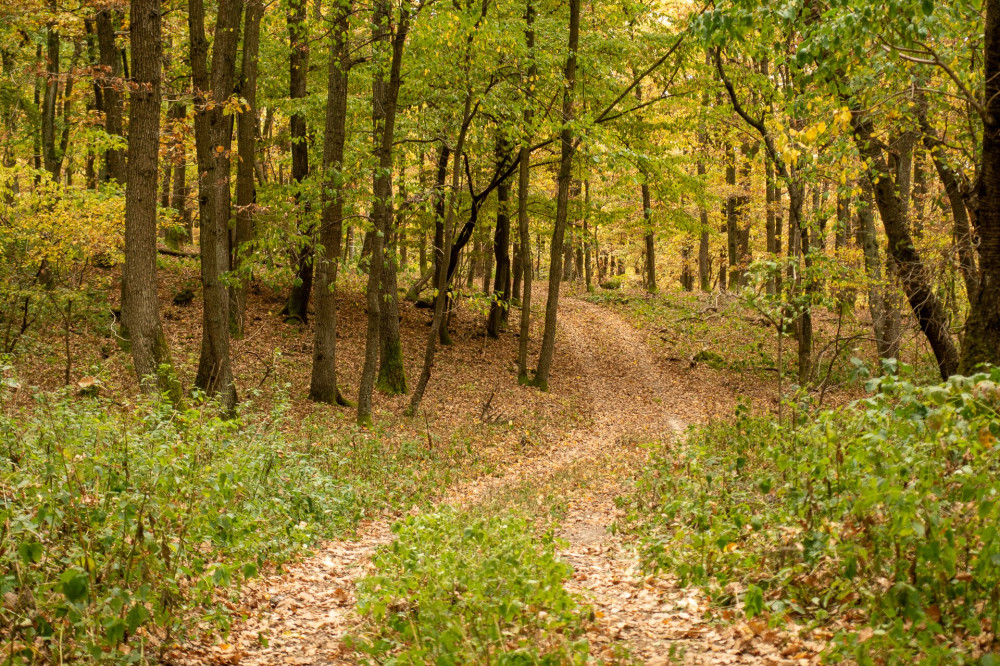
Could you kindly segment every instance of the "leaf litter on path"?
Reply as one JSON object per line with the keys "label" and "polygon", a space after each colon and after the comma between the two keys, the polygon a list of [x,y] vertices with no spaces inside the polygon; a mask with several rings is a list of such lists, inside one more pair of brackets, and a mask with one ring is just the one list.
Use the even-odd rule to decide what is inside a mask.
{"label": "leaf litter on path", "polygon": [[[702,592],[678,586],[672,576],[644,574],[633,546],[612,528],[622,515],[613,500],[624,492],[645,455],[643,446],[680,437],[687,424],[700,422],[711,415],[719,387],[668,374],[639,332],[608,309],[576,299],[565,299],[561,308],[557,355],[547,402],[570,398],[585,418],[532,423],[523,404],[516,417],[526,431],[543,429],[551,447],[534,455],[508,455],[498,474],[460,482],[445,492],[441,502],[467,508],[501,506],[524,489],[535,489],[539,504],[557,497],[564,503],[556,534],[567,544],[560,553],[575,569],[565,587],[592,605],[596,621],[589,635],[593,658],[608,662],[633,661],[650,664],[816,664],[822,645],[797,639],[790,630],[774,630],[761,621],[718,621]],[[168,655],[173,664],[352,664],[357,658],[342,641],[361,621],[354,610],[354,582],[370,571],[373,551],[391,541],[390,520],[382,518],[360,528],[356,540],[330,541],[313,556],[290,566],[285,573],[253,582],[244,590],[228,643],[205,641],[184,646]],[[459,348],[443,352],[444,363],[456,364]],[[518,399],[545,395],[522,387]],[[504,356],[493,355],[493,364],[504,363]]]}

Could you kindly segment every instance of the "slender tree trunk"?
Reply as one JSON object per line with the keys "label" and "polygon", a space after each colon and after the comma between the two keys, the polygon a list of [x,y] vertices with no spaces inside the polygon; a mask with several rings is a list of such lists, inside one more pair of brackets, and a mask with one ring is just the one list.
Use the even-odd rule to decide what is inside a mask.
{"label": "slender tree trunk", "polygon": [[[195,384],[210,396],[216,396],[225,410],[230,411],[235,407],[237,397],[230,361],[229,298],[221,276],[229,269],[228,219],[229,215],[229,158],[223,155],[231,140],[231,124],[222,115],[222,107],[233,91],[239,26],[242,7],[242,0],[221,0],[217,14],[210,74],[207,65],[208,42],[205,36],[203,0],[189,0],[189,25],[192,77],[195,93],[195,134],[199,175],[200,256],[203,291],[203,331],[201,351]],[[221,153],[215,149],[220,146],[224,147]],[[211,99],[204,98],[210,92]]]}
{"label": "slender tree trunk", "polygon": [[[772,162],[765,153],[764,159],[765,167],[765,190],[766,212],[765,220],[766,236],[766,249],[772,261],[780,251],[777,247],[776,231],[775,198],[775,187],[774,170]],[[775,276],[771,276],[768,280],[766,288],[768,294],[776,294]]]}
{"label": "slender tree trunk", "polygon": [[[958,176],[948,163],[945,148],[928,121],[926,114],[926,104],[918,101],[918,118],[923,134],[923,143],[929,152],[936,171],[948,198],[953,217],[953,236],[959,259],[959,265],[970,304],[975,302],[979,283],[979,270],[976,259],[976,251],[969,214],[961,188]],[[919,206],[919,200],[913,202]]]}
{"label": "slender tree trunk", "polygon": [[951,336],[944,308],[932,287],[925,267],[918,252],[913,245],[902,202],[882,150],[872,137],[873,132],[871,120],[855,110],[852,115],[852,125],[859,151],[868,159],[870,178],[873,184],[875,200],[878,206],[889,243],[889,251],[896,264],[903,287],[918,322],[929,342],[937,360],[941,375],[944,379],[958,371],[959,355]]}
{"label": "slender tree trunk", "polygon": [[[495,256],[496,270],[490,309],[487,322],[487,334],[492,338],[498,338],[502,327],[506,324],[508,311],[510,306],[510,261],[509,250],[510,240],[509,195],[510,187],[505,179],[497,188],[497,208],[496,225],[493,246]],[[507,143],[500,141],[497,147],[497,156],[500,160],[508,153]]]}
{"label": "slender tree trunk", "polygon": [[592,281],[593,275],[592,263],[593,243],[589,222],[590,220],[590,200],[589,179],[584,181],[583,237],[585,284],[588,292],[593,291]]}
{"label": "slender tree trunk", "polygon": [[483,294],[490,294],[490,283],[493,277],[494,267],[494,249],[492,240],[488,236],[488,229],[483,229],[482,234],[483,238],[482,249],[483,280],[482,284],[483,288],[482,290]]}
{"label": "slender tree trunk", "polygon": [[239,115],[237,127],[237,143],[238,157],[236,191],[236,218],[233,245],[234,266],[238,278],[230,289],[233,331],[240,337],[245,333],[248,286],[251,279],[250,244],[254,237],[254,209],[256,205],[256,188],[254,182],[254,169],[256,161],[257,88],[260,24],[263,13],[263,0],[247,0],[244,24],[244,33],[241,72],[241,95],[247,102]]}
{"label": "slender tree trunk", "polygon": [[979,279],[974,298],[970,298],[970,314],[967,320],[960,367],[961,372],[968,374],[974,372],[981,363],[1000,365],[1000,271],[1000,0],[987,0],[985,26],[985,61],[984,72],[986,108],[982,147],[982,165],[978,191],[979,209],[977,219],[977,229],[979,237]]}
{"label": "slender tree trunk", "polygon": [[655,236],[652,226],[652,215],[650,190],[648,182],[648,175],[643,174],[643,181],[641,187],[641,191],[645,232],[644,240],[645,246],[645,265],[644,269],[646,290],[650,293],[657,292],[656,273]]}
{"label": "slender tree trunk", "polygon": [[572,163],[576,148],[576,137],[571,125],[574,117],[577,59],[580,25],[580,0],[570,0],[569,35],[569,54],[565,65],[562,116],[563,126],[560,133],[561,153],[557,184],[557,206],[550,254],[551,262],[543,337],[536,374],[533,384],[547,392],[555,346],[558,305],[560,290],[560,278],[563,244],[567,222]]}
{"label": "slender tree trunk", "polygon": [[[796,229],[797,244],[796,251],[804,259],[805,277],[797,268],[794,272],[794,288],[799,294],[808,293],[813,289],[812,278],[809,274],[812,266],[812,258],[810,254],[810,245],[809,230],[803,223],[803,210],[805,198],[804,188],[800,184],[789,179],[788,187],[789,193],[789,224]],[[796,324],[798,343],[798,382],[803,386],[809,383],[812,371],[812,320],[810,307],[805,307],[797,319]]]}
{"label": "slender tree trunk", "polygon": [[[524,137],[520,151],[518,189],[518,226],[523,276],[523,290],[521,294],[521,306],[519,332],[518,361],[518,381],[523,384],[529,381],[527,358],[530,329],[533,277],[534,273],[532,265],[531,242],[528,213],[527,209],[530,183],[530,150],[528,146],[530,137]],[[535,39],[534,26],[535,10],[532,0],[527,0],[525,37],[527,50],[531,60],[528,69],[528,79],[532,80],[538,71],[534,58]],[[524,117],[524,127],[529,128],[534,120],[530,104],[525,104]]]}
{"label": "slender tree trunk", "polygon": [[[441,244],[437,243],[438,231],[435,235],[436,271],[436,291],[435,306],[421,373],[413,392],[407,411],[407,415],[414,416],[418,410],[432,372],[438,340],[444,330],[447,305],[449,301],[448,294],[448,286],[453,265],[457,258],[452,255],[455,223],[455,209],[460,195],[462,159],[466,138],[473,114],[472,93],[467,91],[464,104],[463,119],[455,146],[451,183],[445,216],[436,216],[442,223],[436,226],[440,228]],[[442,181],[442,172],[447,168],[448,158],[448,149],[443,147],[439,156],[438,167],[438,182]],[[443,202],[443,196],[439,201]],[[445,345],[443,337],[441,341]]]}
{"label": "slender tree trunk", "polygon": [[[189,243],[193,241],[193,220],[187,200],[188,192],[186,181],[186,156],[184,142],[180,141],[175,146],[172,183],[171,206],[176,212],[184,228],[184,240]],[[187,107],[183,102],[177,101],[172,104],[170,114],[173,120],[178,123],[187,123]]]}
{"label": "slender tree trunk", "polygon": [[125,195],[125,262],[123,270],[122,311],[123,324],[130,344],[135,369],[140,381],[149,392],[167,392],[174,404],[179,404],[181,397],[179,385],[173,373],[168,344],[161,325],[157,292],[156,255],[157,208],[156,185],[158,171],[161,93],[160,86],[161,31],[160,0],[131,0],[130,15],[130,35],[133,59],[133,79],[136,85],[131,94],[126,190]]}
{"label": "slender tree trunk", "polygon": [[885,291],[885,282],[879,250],[874,215],[874,202],[872,196],[870,182],[865,178],[862,183],[863,198],[857,202],[858,223],[858,244],[862,247],[866,273],[869,285],[868,292],[869,311],[871,316],[877,351],[879,358],[895,358],[898,353],[898,340],[891,337],[892,331],[887,328],[887,306]]}
{"label": "slender tree trunk", "polygon": [[[290,0],[287,21],[288,25],[290,53],[289,58],[290,85],[289,96],[291,100],[304,99],[307,94],[307,77],[309,66],[309,38],[306,26],[306,0]],[[298,240],[301,244],[296,251],[295,277],[288,300],[282,312],[287,321],[308,322],[308,306],[312,289],[314,230],[311,224],[300,230],[301,236]],[[304,113],[293,113],[289,121],[292,162],[291,176],[293,181],[300,184],[309,176],[307,127]],[[300,192],[296,192],[297,209],[302,206],[307,213],[310,205]]]}
{"label": "slender tree trunk", "polygon": [[[116,44],[115,35],[115,25],[120,22],[120,12],[105,7],[96,13],[96,23],[101,71],[98,80],[102,94],[106,133],[112,136],[123,136],[123,106],[121,90],[121,64],[120,51]],[[103,179],[121,184],[125,183],[125,152],[118,148],[110,148],[105,153]]]}

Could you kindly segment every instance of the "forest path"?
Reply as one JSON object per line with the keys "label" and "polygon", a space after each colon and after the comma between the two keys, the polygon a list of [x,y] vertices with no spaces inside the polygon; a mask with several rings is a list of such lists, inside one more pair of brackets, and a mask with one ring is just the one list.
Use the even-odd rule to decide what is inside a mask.
{"label": "forest path", "polygon": [[[486,511],[508,505],[545,490],[566,504],[557,535],[567,543],[561,554],[576,571],[566,587],[591,603],[599,619],[590,637],[595,655],[611,660],[625,653],[644,663],[747,663],[745,654],[741,660],[737,642],[714,631],[702,618],[707,604],[701,594],[677,588],[667,578],[642,576],[636,552],[611,528],[621,515],[614,502],[646,455],[644,444],[677,438],[687,425],[675,414],[699,414],[694,398],[676,378],[665,377],[642,334],[609,309],[566,295],[561,301],[556,363],[550,387],[556,395],[576,396],[586,423],[565,432],[549,450],[499,474],[460,484],[447,491],[440,503]],[[242,596],[242,603],[227,644],[187,646],[169,660],[176,664],[352,664],[356,657],[341,641],[360,621],[354,610],[354,583],[370,570],[372,553],[392,539],[390,519],[362,525],[356,539],[327,542],[314,556],[288,567],[287,572],[250,583]]]}

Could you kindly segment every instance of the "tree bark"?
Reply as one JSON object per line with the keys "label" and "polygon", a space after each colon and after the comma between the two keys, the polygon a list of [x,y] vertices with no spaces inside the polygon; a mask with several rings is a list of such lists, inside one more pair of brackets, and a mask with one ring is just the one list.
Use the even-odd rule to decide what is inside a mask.
{"label": "tree bark", "polygon": [[[287,18],[290,50],[289,61],[290,100],[304,99],[307,94],[307,77],[309,65],[309,51],[306,24],[306,0],[290,0]],[[314,229],[308,226],[299,230],[301,236],[297,241],[302,244],[296,250],[295,276],[287,303],[282,311],[288,321],[308,322],[308,308],[313,282],[313,261]],[[292,113],[289,122],[292,161],[291,178],[300,185],[309,175],[307,127],[304,112]],[[296,194],[297,210],[301,207],[307,212],[311,206],[299,190]]]}
{"label": "tree bark", "polygon": [[979,239],[979,278],[974,297],[970,303],[970,314],[966,323],[960,367],[960,371],[965,374],[973,373],[981,363],[1000,365],[1000,268],[1000,0],[986,0],[984,77],[986,108],[982,146],[982,166],[978,189],[979,210],[976,222]]}
{"label": "tree bark", "polygon": [[173,373],[169,349],[160,321],[156,269],[157,199],[156,185],[158,172],[161,92],[160,83],[161,33],[160,0],[131,0],[130,15],[130,38],[132,46],[134,88],[131,95],[126,189],[125,196],[125,262],[123,270],[122,322],[130,345],[136,374],[147,392],[165,392],[176,406],[181,400],[180,387]]}
{"label": "tree bark", "polygon": [[[506,325],[510,302],[510,273],[511,267],[509,251],[510,239],[510,221],[508,209],[510,189],[506,179],[497,186],[497,207],[496,224],[493,245],[496,267],[491,304],[487,322],[487,334],[492,338],[497,339],[502,328]],[[497,148],[498,159],[503,159],[507,152],[507,147],[503,142],[499,142]]]}
{"label": "tree bark", "polygon": [[[123,104],[121,90],[121,55],[115,39],[115,25],[120,22],[120,12],[105,7],[96,13],[96,24],[101,72],[98,79],[102,95],[106,134],[113,136],[123,136]],[[110,148],[105,152],[103,180],[124,184],[125,180],[125,152],[117,148]]]}
{"label": "tree bark", "polygon": [[[372,248],[367,293],[367,320],[365,356],[359,387],[357,422],[361,425],[370,425],[372,421],[372,393],[375,382],[376,364],[381,356],[380,381],[396,382],[388,386],[401,387],[405,392],[405,376],[402,361],[402,351],[398,339],[398,318],[393,322],[388,322],[380,298],[384,293],[385,242],[391,232],[392,214],[391,187],[394,133],[403,54],[409,28],[409,11],[405,6],[400,12],[400,19],[392,33],[392,5],[386,0],[377,0],[373,13],[373,37],[377,49],[380,41],[391,46],[391,59],[387,77],[383,74],[376,74],[373,83],[373,133],[377,166],[373,174],[372,218],[375,231],[372,235]],[[396,333],[380,331],[382,323],[393,323]],[[395,292],[395,281],[393,277],[391,288]]]}
{"label": "tree bark", "polygon": [[349,20],[352,9],[350,0],[344,0],[337,5],[332,34],[328,81],[328,92],[324,141],[323,168],[327,178],[323,190],[323,209],[320,233],[320,252],[316,267],[316,320],[314,326],[313,360],[309,399],[313,401],[347,406],[348,402],[339,391],[336,372],[337,282],[343,221],[343,172],[346,137],[349,72]]}
{"label": "tree bark", "polygon": [[238,157],[236,191],[236,217],[233,241],[233,257],[237,278],[230,290],[232,326],[236,335],[241,336],[245,333],[248,285],[252,275],[249,263],[250,245],[255,235],[254,220],[256,201],[256,188],[254,183],[256,156],[258,55],[260,34],[260,24],[264,10],[262,0],[248,0],[246,5],[240,83],[240,94],[247,102],[239,114],[237,124],[237,145]]}
{"label": "tree bark", "polygon": [[936,358],[942,378],[946,378],[959,370],[959,355],[950,332],[944,308],[931,285],[929,276],[919,254],[913,244],[902,201],[882,150],[873,139],[872,121],[854,108],[851,122],[858,149],[868,160],[869,178],[873,184],[874,194],[889,243],[889,251],[896,264],[904,291],[921,328],[928,340]]}
{"label": "tree bark", "polygon": [[203,330],[201,350],[195,384],[208,395],[217,397],[224,410],[230,411],[235,407],[237,396],[232,373],[230,355],[229,298],[221,277],[229,268],[228,220],[229,216],[229,159],[226,153],[231,139],[231,123],[222,115],[223,106],[233,92],[239,26],[243,0],[220,0],[216,21],[210,74],[207,65],[208,42],[205,36],[203,0],[189,0],[189,26],[192,76],[195,93],[195,134],[199,175],[199,200],[201,271],[203,290]]}
{"label": "tree bark", "polygon": [[863,198],[857,202],[858,226],[858,241],[863,251],[866,274],[869,282],[868,295],[869,311],[872,319],[873,331],[875,336],[877,352],[880,359],[893,358],[898,357],[899,339],[894,333],[888,310],[889,304],[886,299],[885,288],[885,280],[878,245],[874,216],[874,204],[870,181],[865,178],[862,182]]}
{"label": "tree bark", "polygon": [[[523,290],[520,297],[521,305],[519,328],[518,367],[519,382],[523,384],[529,381],[527,357],[530,328],[533,276],[529,219],[527,210],[530,181],[530,149],[528,145],[530,137],[524,137],[522,141],[519,158],[518,199],[518,222],[523,280]],[[533,0],[527,0],[525,19],[526,23],[525,32],[526,47],[530,60],[527,75],[528,80],[533,80],[537,73],[537,66],[534,58],[535,40],[534,24],[535,14]],[[526,132],[533,122],[533,113],[530,104],[527,98],[523,115]]]}
{"label": "tree bark", "polygon": [[645,234],[644,238],[645,248],[645,284],[647,292],[652,293],[657,292],[656,273],[655,237],[652,227],[651,195],[648,180],[648,175],[643,174],[643,181],[641,187],[644,227]]}
{"label": "tree bark", "polygon": [[926,105],[918,102],[918,118],[923,134],[923,143],[929,152],[936,171],[947,196],[953,217],[953,237],[959,260],[960,268],[970,304],[975,302],[979,285],[979,271],[968,209],[961,188],[959,177],[949,164],[943,143],[939,140],[926,115]]}
{"label": "tree bark", "polygon": [[564,72],[564,84],[561,119],[563,124],[560,134],[561,153],[557,184],[557,206],[550,255],[551,262],[543,337],[536,374],[532,383],[543,391],[547,391],[555,345],[563,244],[567,222],[572,163],[576,148],[576,138],[571,124],[575,117],[575,89],[580,26],[580,0],[569,0],[569,49]]}
{"label": "tree bark", "polygon": [[583,237],[585,282],[586,290],[589,292],[593,290],[592,283],[593,274],[592,261],[592,256],[594,249],[594,242],[590,227],[590,200],[589,179],[584,181]]}

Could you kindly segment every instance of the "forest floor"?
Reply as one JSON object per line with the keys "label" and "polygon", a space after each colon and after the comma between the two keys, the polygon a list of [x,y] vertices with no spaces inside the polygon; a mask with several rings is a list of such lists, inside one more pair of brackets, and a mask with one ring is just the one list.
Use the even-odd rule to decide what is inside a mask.
{"label": "forest floor", "polygon": [[[646,335],[609,308],[567,296],[561,305],[556,360],[549,394],[517,386],[510,367],[516,338],[511,334],[487,355],[485,343],[458,324],[455,347],[443,349],[436,378],[451,376],[444,391],[429,394],[428,409],[437,420],[450,411],[468,414],[474,402],[461,399],[461,382],[477,376],[474,393],[482,408],[479,420],[509,444],[497,448],[496,465],[477,477],[473,473],[447,490],[438,502],[489,513],[515,505],[540,517],[559,516],[551,524],[564,544],[560,556],[573,566],[574,576],[565,586],[593,607],[596,620],[588,635],[593,657],[606,662],[718,664],[737,663],[813,663],[821,646],[768,628],[764,623],[730,622],[716,616],[701,593],[679,587],[671,577],[644,575],[630,540],[614,529],[623,514],[615,505],[647,458],[649,446],[679,439],[686,427],[731,409],[736,396],[719,385],[717,373],[672,362],[650,347]],[[354,610],[354,583],[372,569],[371,557],[377,548],[392,541],[392,517],[382,517],[362,523],[353,538],[326,542],[312,556],[246,586],[233,610],[234,625],[225,642],[210,638],[184,646],[168,655],[173,664],[352,664],[359,658],[344,642],[344,636],[363,631],[362,620]],[[404,315],[404,336],[416,340],[406,354],[417,361],[423,336],[407,335],[406,329],[427,331],[408,307]],[[398,413],[396,399],[381,400],[385,409]],[[482,354],[470,353],[472,345],[482,345]],[[475,366],[458,373],[456,363]],[[522,446],[509,446],[518,436]]]}

